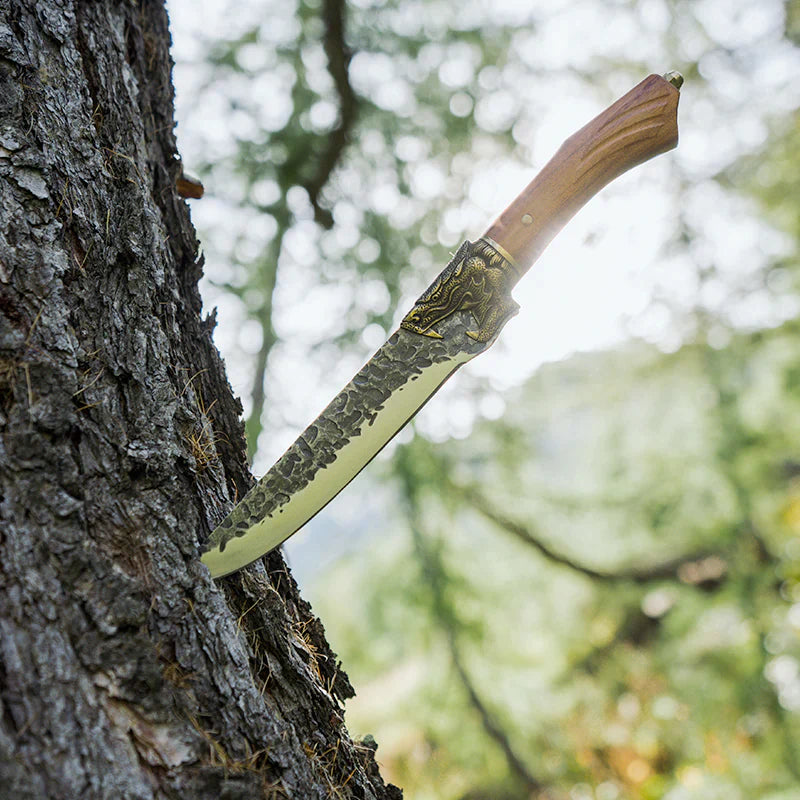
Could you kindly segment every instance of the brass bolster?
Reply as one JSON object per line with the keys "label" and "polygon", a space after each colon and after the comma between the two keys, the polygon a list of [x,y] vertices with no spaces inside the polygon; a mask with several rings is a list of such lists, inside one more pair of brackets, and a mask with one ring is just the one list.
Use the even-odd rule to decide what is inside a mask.
{"label": "brass bolster", "polygon": [[442,338],[435,326],[457,311],[469,311],[479,327],[465,334],[475,341],[483,343],[493,341],[507,320],[518,312],[519,307],[510,294],[521,273],[518,266],[502,248],[490,240],[483,238],[473,242],[466,241],[462,244],[450,262],[434,282],[416,302],[414,307],[402,320],[401,327],[424,336]]}

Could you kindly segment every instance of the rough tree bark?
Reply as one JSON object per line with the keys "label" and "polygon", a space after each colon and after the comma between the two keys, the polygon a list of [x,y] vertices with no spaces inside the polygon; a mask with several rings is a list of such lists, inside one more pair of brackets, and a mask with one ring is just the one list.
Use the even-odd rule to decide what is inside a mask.
{"label": "rough tree bark", "polygon": [[374,745],[352,741],[343,726],[341,702],[354,692],[325,640],[322,626],[302,599],[279,554],[215,586],[198,559],[198,542],[250,484],[239,412],[211,337],[214,319],[201,320],[197,283],[202,266],[185,202],[174,190],[180,167],[175,145],[167,20],[162,1],[0,0],[0,628],[0,797],[28,798],[399,798],[399,789],[384,786],[374,760]]}

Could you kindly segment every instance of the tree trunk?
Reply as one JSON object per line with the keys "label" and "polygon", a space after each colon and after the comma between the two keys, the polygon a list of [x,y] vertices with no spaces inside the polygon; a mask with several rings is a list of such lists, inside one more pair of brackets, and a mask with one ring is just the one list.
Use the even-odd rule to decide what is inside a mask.
{"label": "tree trunk", "polygon": [[341,702],[354,693],[325,640],[323,628],[302,598],[280,555],[215,585],[198,559],[198,543],[251,484],[237,403],[211,339],[213,317],[202,321],[197,284],[202,265],[186,205],[174,188],[181,169],[175,146],[167,19],[162,1],[0,0],[0,664],[0,797],[44,798],[399,798],[399,789],[384,786],[374,761],[374,744],[353,742],[343,726]]}

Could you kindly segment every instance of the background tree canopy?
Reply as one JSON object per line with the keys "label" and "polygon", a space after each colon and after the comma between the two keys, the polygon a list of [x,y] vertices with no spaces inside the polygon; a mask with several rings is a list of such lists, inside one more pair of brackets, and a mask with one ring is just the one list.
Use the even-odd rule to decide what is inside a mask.
{"label": "background tree canopy", "polygon": [[219,307],[219,334],[233,383],[243,396],[256,472],[263,471],[382,341],[463,238],[477,235],[571,132],[647,74],[674,68],[684,73],[680,149],[620,180],[579,215],[516,294],[524,310],[484,361],[459,376],[414,424],[289,550],[297,573],[360,693],[347,712],[350,730],[377,736],[385,776],[415,798],[767,798],[800,798],[800,323],[798,250],[800,3],[663,0],[550,3],[361,0],[265,1],[196,10],[196,2],[172,0],[181,139],[187,169],[202,178],[208,193],[194,208],[207,256],[206,302]]}

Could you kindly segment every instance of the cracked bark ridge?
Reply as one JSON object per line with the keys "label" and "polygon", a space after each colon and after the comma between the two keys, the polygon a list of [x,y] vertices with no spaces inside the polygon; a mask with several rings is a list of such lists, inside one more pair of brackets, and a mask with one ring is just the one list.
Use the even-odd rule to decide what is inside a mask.
{"label": "cracked bark ridge", "polygon": [[211,340],[214,318],[201,319],[197,281],[203,269],[186,205],[174,188],[181,169],[174,138],[167,21],[163,3],[153,0],[135,3],[0,0],[0,701],[0,784],[3,796],[54,800],[80,798],[398,798],[401,792],[379,778],[372,747],[352,741],[342,723],[342,701],[354,693],[308,604],[303,601],[279,554],[217,588],[198,559],[198,543],[224,508],[251,486],[237,403]]}

